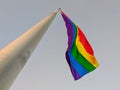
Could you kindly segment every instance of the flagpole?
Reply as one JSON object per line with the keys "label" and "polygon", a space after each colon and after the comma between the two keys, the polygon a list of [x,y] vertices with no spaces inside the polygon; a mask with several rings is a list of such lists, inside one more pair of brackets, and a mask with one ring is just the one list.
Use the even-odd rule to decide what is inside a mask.
{"label": "flagpole", "polygon": [[51,24],[57,14],[60,10],[57,10],[59,11],[54,12],[43,19],[38,23],[31,28],[27,31],[24,33],[19,37],[5,47],[0,51],[0,90],[9,90],[9,89],[22,69],[26,63],[29,58],[36,47],[47,30]]}

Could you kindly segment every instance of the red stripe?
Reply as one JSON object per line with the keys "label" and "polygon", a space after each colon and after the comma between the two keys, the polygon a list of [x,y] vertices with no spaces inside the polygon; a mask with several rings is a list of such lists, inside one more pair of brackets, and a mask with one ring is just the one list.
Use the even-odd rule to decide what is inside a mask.
{"label": "red stripe", "polygon": [[78,34],[80,42],[82,43],[85,49],[89,54],[94,55],[94,52],[91,46],[85,36],[81,29],[78,27]]}

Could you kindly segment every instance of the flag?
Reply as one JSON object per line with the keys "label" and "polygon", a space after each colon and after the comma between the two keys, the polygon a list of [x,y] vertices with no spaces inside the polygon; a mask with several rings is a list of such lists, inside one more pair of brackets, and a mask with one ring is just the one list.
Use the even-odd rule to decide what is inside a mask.
{"label": "flag", "polygon": [[82,31],[68,16],[62,11],[61,10],[61,14],[65,22],[66,28],[67,28],[68,42],[68,47],[65,54],[67,62],[68,62],[71,72],[75,80],[77,80],[86,74],[92,71],[98,67],[99,65],[99,64],[96,59],[94,55],[94,52],[92,48],[87,39]]}

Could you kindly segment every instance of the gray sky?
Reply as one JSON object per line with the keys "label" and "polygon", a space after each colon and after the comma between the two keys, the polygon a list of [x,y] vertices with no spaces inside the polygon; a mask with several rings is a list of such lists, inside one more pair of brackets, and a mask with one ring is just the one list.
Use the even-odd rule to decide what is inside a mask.
{"label": "gray sky", "polygon": [[0,42],[0,48],[2,48],[35,24],[44,17],[51,13],[55,10],[61,7],[64,12],[82,29],[89,41],[95,52],[95,54],[101,66],[94,71],[86,75],[78,81],[74,81],[65,58],[64,54],[66,50],[67,46],[67,39],[66,28],[63,21],[61,16],[58,14],[49,29],[44,36],[40,42],[38,46],[17,78],[15,82],[12,86],[10,90],[120,90],[120,71],[118,70],[120,67],[119,63],[120,63],[119,57],[120,45],[120,40],[119,42],[120,36],[120,0],[51,0],[6,0],[1,0],[0,5],[0,37],[1,35]]}

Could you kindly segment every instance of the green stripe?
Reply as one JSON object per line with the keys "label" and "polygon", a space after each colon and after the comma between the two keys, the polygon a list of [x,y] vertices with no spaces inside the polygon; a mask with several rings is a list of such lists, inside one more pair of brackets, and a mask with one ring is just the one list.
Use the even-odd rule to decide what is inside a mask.
{"label": "green stripe", "polygon": [[74,42],[73,45],[71,49],[73,57],[77,60],[77,62],[83,66],[87,71],[88,69],[88,72],[90,72],[94,70],[95,69],[97,68],[95,67],[84,58],[79,52]]}

